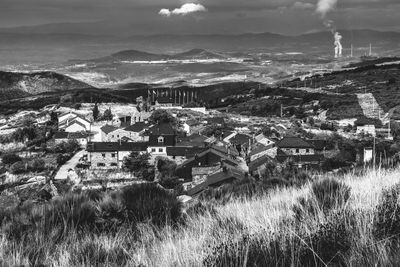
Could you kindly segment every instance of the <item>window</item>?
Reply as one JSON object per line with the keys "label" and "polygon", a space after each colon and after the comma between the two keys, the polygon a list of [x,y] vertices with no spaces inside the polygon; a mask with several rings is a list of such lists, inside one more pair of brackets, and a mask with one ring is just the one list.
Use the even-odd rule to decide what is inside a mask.
{"label": "window", "polygon": [[111,163],[110,166],[115,167],[119,165],[116,163]]}
{"label": "window", "polygon": [[106,154],[104,153],[102,153],[102,157],[105,158],[106,156]]}
{"label": "window", "polygon": [[306,149],[306,153],[309,153],[310,151],[310,149]]}
{"label": "window", "polygon": [[159,138],[158,136],[158,143],[164,143],[164,137],[160,136]]}
{"label": "window", "polygon": [[159,148],[159,152],[162,153],[163,153],[163,148]]}
{"label": "window", "polygon": [[100,167],[105,167],[105,163],[98,163],[97,166]]}
{"label": "window", "polygon": [[115,158],[116,154],[114,153],[112,153],[111,156],[113,158]]}
{"label": "window", "polygon": [[114,135],[111,135],[112,138],[114,138]]}
{"label": "window", "polygon": [[117,135],[117,138],[119,138],[119,135]]}
{"label": "window", "polygon": [[156,149],[154,148],[151,149],[152,152],[156,152]]}
{"label": "window", "polygon": [[296,149],[296,153],[299,153],[299,149]]}

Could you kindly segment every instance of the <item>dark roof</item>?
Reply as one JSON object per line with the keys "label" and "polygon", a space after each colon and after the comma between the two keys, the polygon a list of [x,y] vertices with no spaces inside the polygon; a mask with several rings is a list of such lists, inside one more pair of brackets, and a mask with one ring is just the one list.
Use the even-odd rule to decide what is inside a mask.
{"label": "dark roof", "polygon": [[233,137],[234,138],[229,139],[229,142],[234,144],[239,145],[249,144],[249,142],[252,138],[250,136],[243,134],[238,134]]}
{"label": "dark roof", "polygon": [[236,157],[240,155],[236,148],[233,146],[227,147],[223,146],[219,146],[215,145],[211,148],[222,153],[226,155],[230,154],[231,155]]}
{"label": "dark roof", "polygon": [[195,157],[193,157],[187,160],[181,164],[181,168],[182,167],[196,160],[197,157],[200,158],[208,154],[208,153],[212,153],[217,156],[221,158],[221,160],[228,162],[234,165],[238,165],[239,164],[235,159],[234,160],[235,156],[234,154],[229,155],[227,152],[227,150],[225,151],[217,149],[215,148],[219,148],[221,147],[214,146],[200,153]]}
{"label": "dark roof", "polygon": [[60,131],[55,133],[54,136],[55,139],[79,139],[86,138],[90,135],[88,133],[80,132],[68,133],[70,132],[64,132]]}
{"label": "dark roof", "polygon": [[174,103],[174,100],[172,98],[165,96],[161,96],[157,98],[157,102],[160,104],[169,104]]}
{"label": "dark roof", "polygon": [[149,131],[151,135],[156,135],[160,136],[165,135],[175,135],[175,132],[173,127],[168,123],[162,123],[153,126],[149,128]]}
{"label": "dark roof", "polygon": [[193,157],[197,154],[199,154],[205,151],[208,148],[200,147],[182,147],[176,146],[174,147],[167,147],[167,155],[170,156],[184,156],[188,158]]}
{"label": "dark roof", "polygon": [[54,138],[57,139],[66,139],[68,138],[68,134],[70,133],[67,132],[57,132],[54,134]]}
{"label": "dark roof", "polygon": [[148,123],[142,122],[136,122],[136,123],[129,126],[125,128],[125,131],[136,132],[140,132],[144,130],[145,129],[150,126]]}
{"label": "dark roof", "polygon": [[254,160],[249,163],[249,170],[250,172],[255,170],[259,167],[269,162],[273,161],[272,158],[267,155],[264,155]]}
{"label": "dark roof", "polygon": [[119,128],[111,125],[109,125],[107,124],[100,128],[101,131],[107,134],[112,132],[118,129]]}
{"label": "dark roof", "polygon": [[225,119],[221,117],[211,117],[213,118],[208,118],[207,121],[207,123],[212,124],[223,124],[225,123]]}
{"label": "dark roof", "polygon": [[194,147],[197,146],[204,146],[205,144],[205,142],[208,138],[204,136],[197,134],[192,134],[192,135],[185,137],[179,139],[177,144],[175,145],[180,146]]}
{"label": "dark roof", "polygon": [[308,142],[309,142],[313,145],[316,150],[323,150],[327,145],[327,141],[325,140],[320,140],[314,139],[312,140],[308,140]]}
{"label": "dark roof", "polygon": [[105,152],[124,151],[146,151],[148,146],[148,142],[120,142],[91,142],[93,143],[88,143],[87,147],[87,151],[90,152]]}
{"label": "dark roof", "polygon": [[274,144],[269,144],[271,145],[266,146],[260,143],[257,143],[252,146],[252,149],[248,156],[250,157],[254,155],[258,154],[264,151],[274,148]]}
{"label": "dark roof", "polygon": [[231,168],[227,167],[225,171],[222,170],[211,175],[207,177],[206,181],[188,190],[187,193],[190,197],[201,192],[208,188],[209,186],[213,186],[218,185],[222,183],[227,182],[231,180],[240,180],[244,179],[245,175],[240,171],[234,168]]}
{"label": "dark roof", "polygon": [[286,137],[284,138],[276,144],[279,148],[314,148],[314,146],[308,142],[301,138],[297,137]]}

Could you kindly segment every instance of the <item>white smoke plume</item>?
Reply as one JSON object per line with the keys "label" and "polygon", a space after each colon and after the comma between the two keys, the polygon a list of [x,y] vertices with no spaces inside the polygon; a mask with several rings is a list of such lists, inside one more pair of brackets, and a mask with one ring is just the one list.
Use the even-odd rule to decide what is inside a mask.
{"label": "white smoke plume", "polygon": [[320,14],[323,19],[326,19],[327,14],[335,8],[337,4],[337,0],[319,0],[318,5],[317,3],[317,8],[316,12]]}
{"label": "white smoke plume", "polygon": [[179,15],[184,16],[193,13],[202,12],[206,12],[207,10],[203,5],[199,4],[189,3],[185,3],[187,4],[183,4],[180,8],[175,8],[175,9],[171,11],[171,10],[165,8],[160,10],[158,14],[164,16],[169,17],[172,15]]}
{"label": "white smoke plume", "polygon": [[342,37],[340,33],[335,30],[334,23],[333,21],[327,18],[328,13],[335,9],[337,4],[338,0],[319,0],[317,4],[316,12],[320,15],[322,19],[324,24],[333,34],[334,35],[335,57],[336,58],[342,57],[342,53],[343,47],[341,43]]}
{"label": "white smoke plume", "polygon": [[343,48],[341,42],[342,37],[340,33],[339,32],[335,32],[334,36],[335,42],[334,41],[335,49],[335,58],[343,57],[342,56],[342,52]]}

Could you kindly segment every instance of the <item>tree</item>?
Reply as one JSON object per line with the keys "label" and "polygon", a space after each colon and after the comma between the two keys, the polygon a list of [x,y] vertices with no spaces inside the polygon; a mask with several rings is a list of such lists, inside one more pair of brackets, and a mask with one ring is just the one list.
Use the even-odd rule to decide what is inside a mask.
{"label": "tree", "polygon": [[27,171],[25,163],[21,162],[23,161],[18,161],[11,165],[10,170],[11,173],[14,174],[18,174],[25,173]]}
{"label": "tree", "polygon": [[50,114],[50,125],[57,125],[58,123],[58,116],[56,112],[52,111]]}
{"label": "tree", "polygon": [[21,157],[15,154],[7,154],[3,155],[2,159],[2,163],[8,165],[14,164],[14,163],[22,161]]}
{"label": "tree", "polygon": [[110,108],[106,110],[105,109],[103,116],[103,120],[111,121],[113,119],[113,115],[111,111],[111,108]]}
{"label": "tree", "polygon": [[92,111],[93,119],[96,121],[98,119],[99,115],[99,111],[97,103],[95,103],[95,104]]}
{"label": "tree", "polygon": [[151,122],[154,124],[169,123],[175,126],[177,125],[177,121],[175,117],[173,117],[171,113],[165,110],[155,110],[150,117],[149,120]]}
{"label": "tree", "polygon": [[164,181],[175,177],[175,174],[177,166],[176,162],[173,161],[168,159],[168,158],[159,157],[156,159],[157,163],[157,169],[159,172],[159,180]]}
{"label": "tree", "polygon": [[30,164],[29,169],[33,172],[40,172],[44,170],[45,168],[45,161],[42,159],[34,159],[34,160],[30,162]]}
{"label": "tree", "polygon": [[134,173],[137,176],[149,181],[153,181],[154,179],[154,171],[151,167],[149,162],[150,156],[150,154],[146,153],[142,154],[137,152],[132,152],[130,155],[124,158],[123,167],[125,169],[129,171]]}

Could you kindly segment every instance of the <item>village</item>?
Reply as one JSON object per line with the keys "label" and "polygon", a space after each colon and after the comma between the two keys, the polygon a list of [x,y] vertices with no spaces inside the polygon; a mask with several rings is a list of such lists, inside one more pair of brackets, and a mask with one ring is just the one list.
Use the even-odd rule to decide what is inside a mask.
{"label": "village", "polygon": [[[192,197],[206,190],[250,179],[268,181],[287,182],[300,175],[318,175],[324,172],[345,171],[375,163],[394,164],[399,150],[393,138],[390,120],[382,123],[373,111],[365,118],[337,121],[327,120],[315,101],[309,103],[301,117],[288,115],[281,112],[280,116],[261,117],[245,116],[214,109],[207,109],[195,102],[195,94],[159,92],[149,91],[147,96],[138,97],[132,104],[110,103],[81,103],[71,106],[51,105],[38,112],[25,111],[2,122],[2,161],[1,174],[3,185],[16,184],[25,187],[27,182],[40,185],[66,183],[73,189],[102,189],[115,188],[135,183],[156,182],[169,189],[178,190],[180,194]],[[50,194],[57,194],[57,186],[51,186]]]}

